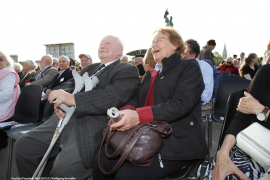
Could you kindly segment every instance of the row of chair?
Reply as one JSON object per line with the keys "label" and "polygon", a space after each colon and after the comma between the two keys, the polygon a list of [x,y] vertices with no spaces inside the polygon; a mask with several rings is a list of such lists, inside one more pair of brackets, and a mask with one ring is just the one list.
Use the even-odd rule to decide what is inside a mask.
{"label": "row of chair", "polygon": [[[53,112],[53,105],[47,102],[43,113],[43,117],[41,117],[40,108],[40,102],[42,87],[38,85],[31,86],[26,86],[22,91],[16,104],[14,116],[8,120],[18,122],[24,124],[29,124],[8,130],[7,133],[9,138],[8,153],[7,175],[7,179],[10,179],[11,165],[12,153],[13,145],[13,141],[18,139],[22,135],[21,131],[28,131],[41,124],[51,116]],[[208,145],[210,150],[212,143],[212,125],[211,123],[213,120],[219,122],[226,122],[225,119],[229,122],[227,119],[231,120],[235,112],[228,113],[233,110],[229,108],[229,104],[233,102],[234,103],[233,107],[235,110],[239,99],[233,97],[236,96],[232,94],[228,102],[227,109],[226,106],[228,98],[232,92],[242,89],[246,89],[251,81],[241,78],[225,78],[219,82],[217,89],[216,98],[212,108],[211,113],[206,119],[208,126]],[[169,175],[165,179],[175,180],[180,179],[187,176],[191,176],[190,172],[195,168],[197,168],[204,160],[197,160],[190,166],[184,168]],[[224,123],[222,129],[221,134],[227,129],[228,125]],[[224,137],[221,135],[219,143],[219,147],[222,142]],[[193,174],[192,176],[198,176]],[[243,91],[240,92],[243,94]]]}
{"label": "row of chair", "polygon": [[[12,159],[13,143],[14,139],[15,141],[21,136],[23,131],[28,131],[40,125],[41,124],[50,117],[53,113],[53,104],[51,104],[47,102],[43,113],[41,112],[40,107],[42,88],[42,86],[38,85],[30,85],[32,86],[27,86],[23,88],[15,106],[14,116],[6,121],[15,121],[20,124],[14,126],[16,128],[9,129],[13,126],[7,126],[2,128],[0,128],[0,130],[5,131],[7,131],[8,138],[8,155],[7,170],[6,179],[9,180],[11,179],[11,165]],[[40,115],[43,114],[43,116]]]}

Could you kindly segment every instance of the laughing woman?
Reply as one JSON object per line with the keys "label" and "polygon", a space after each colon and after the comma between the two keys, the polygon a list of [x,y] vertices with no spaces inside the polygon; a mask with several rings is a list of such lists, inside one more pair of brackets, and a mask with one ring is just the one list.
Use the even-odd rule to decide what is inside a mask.
{"label": "laughing woman", "polygon": [[[208,154],[207,150],[207,146],[203,135],[200,105],[201,101],[201,94],[204,89],[204,85],[199,65],[195,60],[182,60],[181,58],[185,49],[184,43],[179,33],[171,27],[161,28],[155,31],[152,43],[152,53],[157,64],[155,68],[147,72],[137,92],[133,97],[120,112],[123,117],[120,121],[115,122],[111,119],[109,122],[111,130],[124,131],[137,125],[153,121],[164,121],[170,124],[172,128],[172,133],[168,138],[164,140],[159,151],[160,153],[160,161],[157,153],[154,157],[153,161],[149,167],[142,167],[136,166],[126,161],[114,175],[108,176],[104,175],[100,170],[98,164],[97,155],[94,163],[93,176],[94,180],[113,179],[122,180],[126,179],[133,180],[154,180],[159,179],[175,171],[191,164],[195,159],[202,159]],[[103,148],[101,154],[101,160],[106,170],[110,170],[119,159],[107,159]],[[159,166],[162,160],[164,167]],[[112,148],[109,153],[113,153]]]}

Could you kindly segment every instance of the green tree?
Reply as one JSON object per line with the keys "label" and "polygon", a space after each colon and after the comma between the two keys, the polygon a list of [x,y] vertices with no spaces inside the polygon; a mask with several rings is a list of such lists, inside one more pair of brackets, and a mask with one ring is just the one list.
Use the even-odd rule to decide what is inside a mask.
{"label": "green tree", "polygon": [[258,57],[258,65],[261,65],[262,63],[263,57]]}
{"label": "green tree", "polygon": [[218,52],[214,52],[214,60],[217,64],[218,66],[220,64],[223,59],[223,58]]}
{"label": "green tree", "polygon": [[80,62],[76,61],[75,66],[78,67],[80,66]]}
{"label": "green tree", "polygon": [[19,62],[23,67],[24,63],[24,62],[21,61]]}

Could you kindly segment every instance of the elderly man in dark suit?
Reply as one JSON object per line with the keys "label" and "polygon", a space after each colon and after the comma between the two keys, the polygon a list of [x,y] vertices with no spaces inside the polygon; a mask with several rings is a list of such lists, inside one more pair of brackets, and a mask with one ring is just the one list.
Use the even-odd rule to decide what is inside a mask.
{"label": "elderly man in dark suit", "polygon": [[70,68],[69,70],[70,60],[67,56],[63,55],[62,54],[57,60],[59,67],[59,72],[54,78],[51,86],[50,86],[43,92],[42,93],[42,98],[40,106],[41,112],[42,113],[44,109],[47,102],[47,97],[48,99],[49,95],[54,88],[61,85],[63,83],[64,83],[73,78],[72,74],[72,70]]}
{"label": "elderly man in dark suit", "polygon": [[59,57],[57,61],[59,66],[59,72],[54,78],[51,86],[49,86],[44,92],[47,94],[42,97],[44,99],[48,98],[51,91],[53,89],[58,86],[59,86],[63,83],[73,78],[72,74],[72,70],[70,68],[69,70],[70,60],[67,56],[63,55]]}
{"label": "elderly man in dark suit", "polygon": [[42,125],[23,135],[16,141],[15,151],[18,169],[20,177],[27,177],[32,176],[40,161],[47,149],[52,138],[60,117],[66,116],[59,108],[59,104],[63,103],[69,106],[76,106],[75,112],[66,126],[54,148],[50,156],[54,160],[54,164],[48,162],[48,166],[45,168],[43,176],[64,177],[72,177],[78,179],[86,179],[91,176],[91,171],[94,156],[101,142],[101,132],[107,124],[109,119],[106,114],[108,108],[115,107],[119,108],[125,105],[132,96],[135,90],[138,85],[139,79],[138,71],[136,67],[127,63],[120,63],[120,58],[123,51],[123,45],[119,38],[112,36],[107,36],[102,39],[99,47],[98,54],[102,64],[98,63],[90,65],[82,70],[81,74],[88,72],[90,76],[95,75],[99,80],[99,84],[91,91],[84,92],[84,88],[80,93],[71,94],[74,89],[74,80],[72,79],[61,85],[58,89],[51,92],[48,100],[51,102],[57,98],[59,99],[55,105],[55,114]]}

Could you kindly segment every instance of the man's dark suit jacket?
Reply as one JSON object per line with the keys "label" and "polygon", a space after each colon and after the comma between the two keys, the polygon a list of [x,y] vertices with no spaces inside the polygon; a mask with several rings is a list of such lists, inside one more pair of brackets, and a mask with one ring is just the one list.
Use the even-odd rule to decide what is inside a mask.
{"label": "man's dark suit jacket", "polygon": [[52,89],[73,78],[72,71],[72,69],[71,71],[68,67],[60,76],[61,77],[57,77],[60,75],[58,74],[56,75],[53,80],[52,85],[47,88],[44,92],[45,92],[45,94],[47,89],[51,89],[52,91]]}
{"label": "man's dark suit jacket", "polygon": [[35,77],[36,71],[35,71],[30,74],[25,74],[21,79],[19,83],[20,89],[22,89],[25,85],[25,80],[28,79],[28,80],[33,77]]}
{"label": "man's dark suit jacket", "polygon": [[[101,135],[102,131],[106,126],[108,122],[107,109],[113,107],[120,108],[124,106],[132,96],[138,86],[139,78],[137,67],[127,63],[120,63],[120,59],[107,66],[98,74],[99,84],[92,91],[75,93],[75,97],[76,109],[74,114],[76,117],[76,135],[78,148],[84,165],[88,168],[92,167],[94,157],[101,143]],[[62,89],[72,94],[75,86],[74,79],[72,79],[67,82],[55,88],[56,89]],[[85,72],[89,72],[90,77],[98,67],[99,67],[100,63],[96,63],[86,67],[82,70],[81,75]]]}

